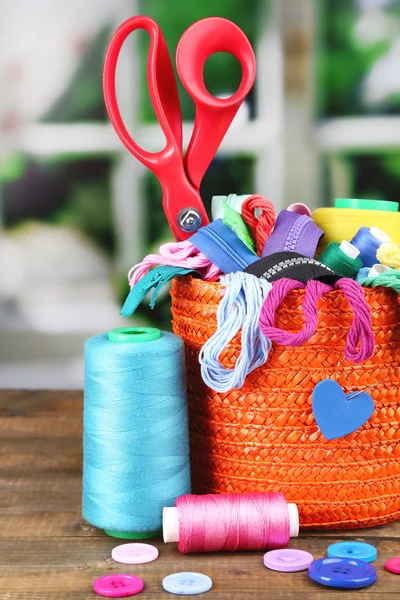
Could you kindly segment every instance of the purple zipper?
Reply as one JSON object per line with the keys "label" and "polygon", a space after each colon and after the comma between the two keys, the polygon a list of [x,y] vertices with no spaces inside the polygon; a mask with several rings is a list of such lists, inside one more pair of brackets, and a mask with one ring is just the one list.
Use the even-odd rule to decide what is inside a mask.
{"label": "purple zipper", "polygon": [[300,236],[304,228],[310,221],[310,217],[307,215],[303,215],[296,219],[291,228],[287,236],[283,250],[284,251],[296,251],[297,244]]}

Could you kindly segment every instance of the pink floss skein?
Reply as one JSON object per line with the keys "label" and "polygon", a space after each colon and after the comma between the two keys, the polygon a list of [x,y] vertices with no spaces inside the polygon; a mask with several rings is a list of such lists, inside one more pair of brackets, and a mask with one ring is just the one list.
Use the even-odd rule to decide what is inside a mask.
{"label": "pink floss skein", "polygon": [[131,288],[153,267],[161,265],[165,265],[182,267],[197,270],[204,280],[213,281],[217,280],[221,272],[218,267],[209,261],[189,240],[179,242],[166,243],[160,246],[159,255],[151,254],[145,257],[143,261],[133,266],[128,273],[128,280]]}
{"label": "pink floss skein", "polygon": [[177,498],[176,503],[179,521],[179,539],[178,550],[183,553],[230,551],[259,551],[267,549],[282,548],[288,545],[290,538],[290,522],[287,502],[282,494],[278,492],[254,492],[245,494],[225,494],[187,495]]}
{"label": "pink floss skein", "polygon": [[[285,346],[300,346],[307,342],[315,333],[317,327],[318,317],[317,301],[323,293],[331,291],[332,287],[316,280],[312,280],[307,283],[307,287],[304,283],[295,280],[283,278],[274,282],[272,289],[262,307],[259,323],[260,329],[266,338]],[[278,307],[282,301],[290,291],[300,288],[306,288],[302,309],[305,317],[305,323],[303,329],[298,332],[294,333],[280,329],[275,327],[275,314]]]}
{"label": "pink floss skein", "polygon": [[[335,289],[342,289],[354,313],[354,317],[348,335],[345,350],[345,358],[356,363],[360,363],[372,356],[374,352],[374,338],[370,310],[368,305],[365,300],[363,288],[351,278],[340,278],[335,285]],[[359,350],[356,349],[359,343]]]}
{"label": "pink floss skein", "polygon": [[[273,282],[273,287],[264,303],[261,311],[259,323],[260,329],[264,336],[277,343],[286,346],[298,346],[307,342],[316,332],[318,317],[317,303],[321,295],[332,290],[331,286],[315,280],[308,281],[306,285],[298,281],[284,278]],[[335,285],[335,289],[342,289],[354,313],[354,317],[346,340],[345,355],[346,359],[359,364],[371,357],[374,351],[374,338],[369,307],[365,300],[363,288],[351,278],[340,278]],[[305,319],[304,329],[294,333],[280,329],[275,327],[275,312],[282,301],[290,290],[307,287],[302,307]]]}

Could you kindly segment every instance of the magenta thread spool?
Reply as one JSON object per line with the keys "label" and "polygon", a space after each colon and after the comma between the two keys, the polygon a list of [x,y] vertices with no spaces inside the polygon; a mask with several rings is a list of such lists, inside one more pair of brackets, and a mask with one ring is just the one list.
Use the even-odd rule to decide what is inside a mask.
{"label": "magenta thread spool", "polygon": [[296,537],[299,532],[299,518],[296,504],[287,503],[283,495],[277,492],[255,492],[244,494],[223,494],[189,495],[178,497],[175,507],[163,509],[163,532],[164,542],[178,542],[178,550],[183,553],[229,551],[261,550],[286,547],[291,537]]}

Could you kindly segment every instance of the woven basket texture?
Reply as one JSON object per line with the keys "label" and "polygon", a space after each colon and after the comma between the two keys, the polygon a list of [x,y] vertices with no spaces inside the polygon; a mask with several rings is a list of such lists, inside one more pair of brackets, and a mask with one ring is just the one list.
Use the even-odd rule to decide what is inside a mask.
{"label": "woven basket texture", "polygon": [[[304,346],[292,348],[273,344],[267,363],[248,376],[242,388],[220,394],[208,388],[201,379],[198,355],[200,348],[216,330],[216,310],[221,297],[221,285],[188,277],[174,279],[171,293],[172,299],[173,330],[185,343],[188,392],[193,493],[238,493],[258,491],[281,491],[288,501],[298,504],[301,526],[307,528],[352,528],[378,525],[400,518],[400,306],[397,293],[387,288],[365,289],[365,297],[370,307],[375,341],[374,356],[360,365],[347,361],[343,355],[346,338],[353,314],[342,291],[333,291],[319,299],[319,318],[317,332]],[[381,381],[381,385],[370,392],[375,402],[375,413],[364,426],[344,438],[328,441],[317,428],[311,408],[311,395],[315,384],[326,378],[336,379],[347,394]],[[280,306],[276,315],[276,326],[294,331],[302,327],[304,320],[301,308],[305,290],[291,292]],[[233,367],[241,348],[238,335],[221,354],[221,362],[227,367]]]}

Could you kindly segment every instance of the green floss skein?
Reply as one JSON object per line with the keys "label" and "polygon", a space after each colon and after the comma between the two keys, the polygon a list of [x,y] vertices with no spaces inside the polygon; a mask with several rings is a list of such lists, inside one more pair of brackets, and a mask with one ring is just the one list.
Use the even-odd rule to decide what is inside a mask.
{"label": "green floss skein", "polygon": [[396,270],[392,269],[394,270],[384,272],[376,276],[372,277],[368,277],[358,281],[364,287],[386,287],[391,288],[400,294],[400,270]]}
{"label": "green floss skein", "polygon": [[336,242],[331,242],[325,249],[320,256],[318,260],[323,264],[329,267],[336,273],[344,277],[354,278],[362,266],[362,262],[360,258],[351,258],[340,248],[340,244]]}

